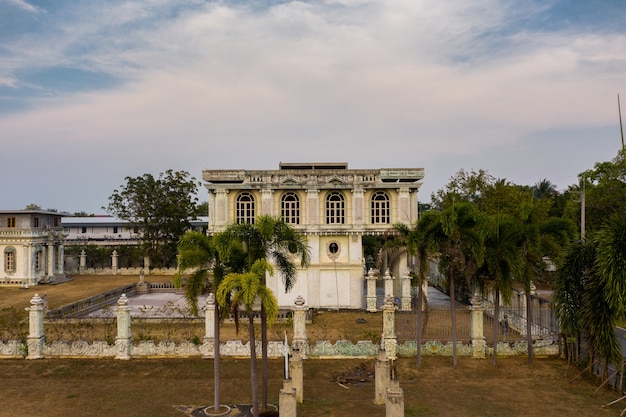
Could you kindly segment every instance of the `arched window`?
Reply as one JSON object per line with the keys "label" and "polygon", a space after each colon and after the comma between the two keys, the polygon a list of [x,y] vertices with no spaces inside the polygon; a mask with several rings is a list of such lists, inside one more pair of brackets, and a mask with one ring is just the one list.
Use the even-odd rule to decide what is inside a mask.
{"label": "arched window", "polygon": [[371,224],[390,224],[390,211],[389,196],[384,191],[379,191],[374,193],[371,199]]}
{"label": "arched window", "polygon": [[281,213],[282,217],[286,223],[293,224],[299,224],[300,215],[299,200],[298,196],[292,192],[287,192],[282,196],[281,203]]}
{"label": "arched window", "polygon": [[16,271],[16,250],[12,247],[7,247],[4,252],[4,266],[5,272],[11,273]]}
{"label": "arched window", "polygon": [[345,222],[344,207],[345,209],[344,198],[341,193],[335,191],[328,194],[326,198],[326,224],[344,224]]}
{"label": "arched window", "polygon": [[246,192],[242,192],[237,196],[236,205],[236,223],[245,223],[254,224],[255,210],[255,205],[254,198],[251,193]]}

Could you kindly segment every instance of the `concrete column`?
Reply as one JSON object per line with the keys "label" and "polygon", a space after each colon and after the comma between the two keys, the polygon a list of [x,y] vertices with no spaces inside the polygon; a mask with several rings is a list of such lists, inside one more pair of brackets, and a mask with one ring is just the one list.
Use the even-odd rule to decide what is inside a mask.
{"label": "concrete column", "polygon": [[393,277],[391,274],[389,269],[387,269],[384,274],[383,278],[384,282],[384,286],[385,292],[384,294],[385,298],[390,297],[393,299],[394,295],[393,284]]}
{"label": "concrete column", "polygon": [[131,359],[132,338],[131,331],[130,311],[130,307],[128,304],[128,299],[125,294],[123,294],[118,301],[117,316],[117,336],[115,342],[117,349],[117,354],[115,359],[122,359],[126,360]]}
{"label": "concrete column", "polygon": [[483,317],[484,309],[482,305],[482,297],[476,290],[470,301],[471,302],[470,311],[470,326],[472,349],[472,357],[477,358],[485,358],[485,349],[486,343],[483,331],[484,327],[483,322]]}
{"label": "concrete column", "polygon": [[30,301],[30,308],[26,308],[29,312],[29,334],[27,338],[27,355],[26,359],[39,359],[43,358],[43,351],[45,340],[43,321],[45,310],[44,302],[42,298],[40,298],[38,294],[35,294]]}
{"label": "concrete column", "polygon": [[118,272],[118,254],[116,250],[115,249],[112,253],[111,257],[112,263],[112,272],[113,274],[117,274]]}
{"label": "concrete column", "polygon": [[79,255],[80,260],[79,267],[79,272],[80,274],[84,274],[86,269],[86,260],[87,256],[84,250],[81,250],[80,257]]}
{"label": "concrete column", "polygon": [[261,192],[261,196],[260,215],[266,215],[275,216],[274,209],[273,195],[274,191],[270,189],[262,189]]}
{"label": "concrete column", "polygon": [[283,387],[280,391],[279,396],[279,412],[281,417],[296,417],[297,408],[296,395],[296,391],[292,385],[292,381],[289,379],[283,381]]}
{"label": "concrete column", "polygon": [[293,309],[293,329],[294,333],[293,342],[293,347],[301,352],[303,358],[305,358],[308,351],[308,340],[306,332],[306,316],[308,308],[305,304],[305,300],[302,296],[298,295],[295,300],[295,305]]}
{"label": "concrete column", "polygon": [[395,307],[393,303],[393,297],[386,297],[385,302],[382,308],[383,312],[383,335],[381,348],[385,350],[388,359],[396,359],[396,351],[397,341],[395,333]]}
{"label": "concrete column", "polygon": [[404,417],[404,400],[403,389],[401,388],[397,379],[392,379],[386,393],[386,417]]}
{"label": "concrete column", "polygon": [[47,245],[47,257],[46,268],[47,272],[46,275],[50,278],[54,276],[55,272],[55,264],[54,247],[54,243],[52,242],[48,242]]}
{"label": "concrete column", "polygon": [[143,268],[146,270],[150,271],[150,257],[148,256],[144,256],[144,264]]}
{"label": "concrete column", "polygon": [[389,388],[390,374],[389,360],[384,349],[379,349],[375,364],[375,392],[374,403],[380,405],[385,404],[386,400],[387,390]]}
{"label": "concrete column", "polygon": [[365,212],[366,214],[365,206],[364,191],[362,187],[357,187],[352,190],[352,223],[355,225],[364,225],[366,221],[365,218]]}
{"label": "concrete column", "polygon": [[411,217],[411,212],[410,191],[408,187],[402,187],[397,190],[397,220],[395,221],[405,224],[410,225]]}
{"label": "concrete column", "polygon": [[320,222],[319,199],[319,189],[307,189],[306,192],[306,206],[307,220],[306,224],[311,225],[318,225]]}
{"label": "concrete column", "polygon": [[303,403],[303,360],[301,352],[294,348],[289,364],[289,371],[293,387],[296,393],[296,399],[298,403]]}
{"label": "concrete column", "polygon": [[366,277],[367,283],[367,294],[366,298],[367,310],[369,312],[377,312],[376,300],[377,302],[376,289],[376,285],[377,277],[375,276],[374,269],[370,268]]}
{"label": "concrete column", "polygon": [[406,311],[411,311],[411,277],[407,271],[401,278],[401,310]]}

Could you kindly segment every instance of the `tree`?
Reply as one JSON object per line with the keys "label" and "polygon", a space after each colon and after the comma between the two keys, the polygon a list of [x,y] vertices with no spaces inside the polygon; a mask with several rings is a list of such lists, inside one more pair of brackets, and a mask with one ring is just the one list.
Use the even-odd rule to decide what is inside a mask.
{"label": "tree", "polygon": [[[185,281],[185,296],[193,314],[198,315],[198,299],[206,285],[212,270],[213,274],[212,288],[215,293],[223,277],[224,269],[219,261],[219,257],[211,239],[203,233],[191,230],[184,233],[178,244],[178,264],[179,272],[174,278],[174,283],[178,289],[183,285],[183,274],[188,270],[192,271]],[[214,312],[214,411],[219,413],[220,407],[220,323],[221,317],[219,304],[216,304]]]}
{"label": "tree", "polygon": [[136,228],[141,237],[144,252],[151,260],[166,266],[174,262],[176,253],[176,244],[184,232],[190,228],[190,221],[194,216],[197,200],[197,184],[194,178],[184,171],[175,171],[169,170],[155,178],[150,173],[139,177],[126,177],[126,184],[121,186],[119,190],[115,190],[109,198],[109,203],[105,210],[121,219],[128,221],[132,227]]}
{"label": "tree", "polygon": [[614,330],[617,319],[623,316],[626,309],[626,216],[622,213],[608,217],[603,227],[586,241],[573,245],[566,257],[564,263],[560,269],[555,287],[554,299],[557,309],[557,316],[562,324],[562,330],[568,341],[578,337],[582,331],[587,334],[591,352],[590,361],[596,355],[606,361],[602,377],[606,377],[608,362],[619,363],[622,355]]}
{"label": "tree", "polygon": [[24,210],[29,211],[39,211],[43,210],[41,206],[33,203],[29,204],[24,208]]}
{"label": "tree", "polygon": [[223,280],[219,286],[215,297],[222,308],[230,305],[236,315],[240,306],[244,306],[249,322],[250,365],[253,411],[255,417],[259,417],[258,381],[255,334],[254,329],[254,308],[257,298],[264,307],[269,326],[272,324],[278,314],[278,303],[272,291],[262,284],[266,273],[274,273],[271,265],[264,259],[257,259],[247,273],[229,273]]}
{"label": "tree", "polygon": [[[453,365],[457,366],[456,325],[456,305],[455,276],[463,274],[468,282],[474,275],[478,266],[483,263],[483,253],[482,216],[473,203],[465,202],[450,206],[441,212],[430,212],[437,217],[427,220],[433,223],[428,227],[428,232],[423,238],[429,248],[436,248],[439,254],[440,268],[447,274],[450,293],[451,311],[451,328],[453,348]],[[424,216],[419,222],[426,221]]]}
{"label": "tree", "polygon": [[497,365],[497,350],[500,321],[500,295],[506,304],[510,302],[513,281],[516,276],[520,276],[523,262],[520,249],[523,238],[523,232],[520,224],[508,215],[492,215],[489,219],[484,235],[484,262],[478,272],[480,275],[484,275],[491,284],[495,292],[494,309],[493,352],[493,364]]}
{"label": "tree", "polygon": [[[254,224],[246,223],[232,223],[222,232],[217,235],[216,245],[220,254],[222,261],[240,272],[250,271],[253,265],[260,260],[268,261],[275,265],[283,281],[285,291],[289,291],[293,287],[297,274],[296,266],[292,260],[296,257],[300,258],[300,266],[305,267],[309,265],[310,253],[306,237],[296,232],[294,228],[279,218],[263,215],[256,218]],[[267,329],[268,325],[266,316],[265,305],[261,303],[262,372],[263,397],[262,401],[263,407],[267,408],[267,383],[268,369],[267,346]],[[245,257],[243,264],[239,261],[237,267],[233,266],[233,261],[240,258],[233,257],[237,252],[243,250]],[[264,274],[261,282],[264,287],[266,283]]]}

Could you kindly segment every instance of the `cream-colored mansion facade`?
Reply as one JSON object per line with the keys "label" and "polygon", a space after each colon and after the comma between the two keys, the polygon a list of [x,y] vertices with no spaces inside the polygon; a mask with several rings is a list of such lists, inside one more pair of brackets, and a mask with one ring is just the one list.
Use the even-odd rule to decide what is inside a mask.
{"label": "cream-colored mansion facade", "polygon": [[54,212],[21,210],[21,211],[4,211],[0,212],[0,252],[3,258],[3,266],[0,272],[0,285],[14,285],[27,286],[36,285],[42,282],[53,282],[65,279],[64,264],[63,260],[66,235],[63,229],[61,221],[62,215]]}
{"label": "cream-colored mansion facade", "polygon": [[418,220],[418,190],[424,175],[423,168],[395,169],[349,169],[346,163],[281,163],[278,170],[204,170],[202,177],[209,192],[209,234],[220,232],[231,222],[254,222],[255,217],[261,215],[280,216],[297,230],[306,235],[311,252],[311,263],[308,268],[299,270],[297,280],[290,293],[285,293],[281,278],[277,275],[268,279],[268,285],[275,293],[281,306],[292,306],[297,295],[304,297],[308,306],[319,308],[363,308],[364,260],[362,241],[363,235],[381,235],[393,230],[393,223],[412,225]]}

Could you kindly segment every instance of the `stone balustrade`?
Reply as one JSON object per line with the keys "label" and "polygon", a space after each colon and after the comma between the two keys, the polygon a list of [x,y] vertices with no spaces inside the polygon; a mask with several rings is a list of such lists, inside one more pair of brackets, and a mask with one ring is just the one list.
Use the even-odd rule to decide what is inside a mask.
{"label": "stone balustrade", "polygon": [[[31,299],[29,309],[29,333],[26,343],[14,340],[5,342],[0,340],[0,358],[19,357],[34,359],[56,357],[129,359],[135,357],[185,357],[198,356],[208,358],[213,358],[215,346],[212,323],[207,323],[206,330],[207,334],[202,343],[162,341],[157,343],[153,341],[133,341],[128,304],[127,294],[122,294],[117,301],[117,334],[114,345],[103,341],[88,342],[81,340],[66,342],[56,341],[49,344],[45,342],[44,329],[44,302],[37,294]],[[416,356],[417,346],[415,340],[397,344],[394,333],[393,322],[394,311],[389,301],[384,315],[381,344],[375,344],[368,340],[354,343],[346,340],[339,340],[334,343],[327,341],[319,341],[311,345],[306,336],[307,308],[302,297],[297,297],[293,309],[294,339],[290,348],[292,352],[296,351],[301,358],[376,358],[382,348],[388,359]],[[484,339],[481,333],[472,336],[472,344],[457,343],[457,351],[460,356],[473,357],[484,357],[491,350],[483,344]],[[220,343],[220,354],[225,357],[249,357],[250,351],[249,343],[243,343],[238,340],[231,340]],[[535,356],[558,356],[560,352],[559,339],[536,340],[533,347]],[[421,348],[421,354],[425,356],[435,355],[452,356],[452,344],[435,341],[426,341]],[[525,339],[514,343],[502,342],[498,343],[498,353],[500,357],[526,354],[527,345]],[[285,357],[285,341],[269,341],[268,346],[268,356],[272,358]],[[212,309],[205,310],[205,320],[212,320]],[[260,341],[257,341],[257,351],[260,356]],[[481,303],[476,302],[477,312]]]}

